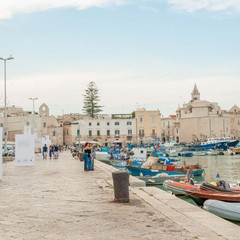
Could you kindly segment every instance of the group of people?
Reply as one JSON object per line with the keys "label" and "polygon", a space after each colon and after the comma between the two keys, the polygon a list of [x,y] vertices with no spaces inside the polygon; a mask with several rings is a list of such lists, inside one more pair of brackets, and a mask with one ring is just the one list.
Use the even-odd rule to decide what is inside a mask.
{"label": "group of people", "polygon": [[58,159],[59,155],[59,146],[57,145],[50,145],[49,147],[49,151],[47,146],[46,143],[43,147],[43,152],[42,150],[43,155],[43,159],[47,159],[48,155],[49,157],[49,159]]}
{"label": "group of people", "polygon": [[94,160],[93,151],[93,147],[91,143],[86,142],[84,146],[84,150],[83,148],[84,153],[83,157],[84,161],[84,171],[93,171],[94,169]]}

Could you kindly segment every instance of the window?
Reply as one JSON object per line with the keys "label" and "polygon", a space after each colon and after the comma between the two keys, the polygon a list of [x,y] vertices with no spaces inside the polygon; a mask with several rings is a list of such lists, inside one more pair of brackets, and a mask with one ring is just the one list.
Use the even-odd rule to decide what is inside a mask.
{"label": "window", "polygon": [[109,124],[111,123],[107,122],[107,126],[111,125]]}
{"label": "window", "polygon": [[56,131],[54,129],[52,136],[56,136]]}
{"label": "window", "polygon": [[119,137],[120,135],[120,130],[115,130],[115,137]]}
{"label": "window", "polygon": [[127,125],[132,125],[132,122],[127,122]]}
{"label": "window", "polygon": [[77,132],[77,136],[81,135],[80,134],[80,130],[78,128]]}
{"label": "window", "polygon": [[120,123],[119,122],[115,122],[115,125],[120,125]]}
{"label": "window", "polygon": [[155,136],[156,134],[155,129],[152,129],[152,136]]}
{"label": "window", "polygon": [[144,129],[139,129],[139,135],[140,137],[144,137]]}
{"label": "window", "polygon": [[156,122],[156,116],[151,116],[151,122],[154,123]]}
{"label": "window", "polygon": [[97,126],[100,126],[100,124],[101,123],[97,122]]}
{"label": "window", "polygon": [[26,125],[29,126],[29,122],[27,122]]}
{"label": "window", "polygon": [[107,136],[110,136],[110,130],[107,130]]}
{"label": "window", "polygon": [[89,136],[92,136],[92,130],[89,130]]}
{"label": "window", "polygon": [[140,118],[140,122],[143,122],[143,117],[141,116]]}
{"label": "window", "polygon": [[97,136],[100,136],[100,130],[97,130]]}
{"label": "window", "polygon": [[130,128],[128,131],[128,136],[132,136],[132,130]]}
{"label": "window", "polygon": [[92,124],[93,123],[89,122],[89,126],[92,126]]}
{"label": "window", "polygon": [[44,121],[43,126],[45,129],[47,125],[46,126],[46,122],[45,123]]}

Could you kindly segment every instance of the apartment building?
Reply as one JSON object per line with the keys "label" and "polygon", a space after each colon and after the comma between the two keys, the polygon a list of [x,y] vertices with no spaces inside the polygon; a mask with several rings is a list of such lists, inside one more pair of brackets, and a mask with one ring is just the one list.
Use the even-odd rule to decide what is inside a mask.
{"label": "apartment building", "polygon": [[113,114],[111,115],[98,115],[97,119],[92,119],[87,116],[77,121],[72,122],[65,127],[64,137],[66,143],[70,144],[75,142],[88,141],[96,141],[104,145],[110,145],[114,143],[125,145],[128,143],[136,143],[136,119],[132,117],[132,114]]}
{"label": "apartment building", "polygon": [[144,108],[140,108],[135,111],[136,123],[137,143],[149,143],[160,140],[162,131],[161,120],[161,114],[159,110],[147,110]]}

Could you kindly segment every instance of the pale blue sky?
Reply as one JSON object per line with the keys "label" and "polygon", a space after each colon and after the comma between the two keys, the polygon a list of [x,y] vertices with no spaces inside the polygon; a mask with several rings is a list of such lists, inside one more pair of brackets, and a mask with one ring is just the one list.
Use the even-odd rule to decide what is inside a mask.
{"label": "pale blue sky", "polygon": [[[164,116],[175,113],[178,105],[189,101],[194,84],[196,83],[201,94],[201,99],[218,102],[221,108],[228,110],[235,104],[240,105],[239,91],[240,87],[239,79],[240,75],[240,0],[94,0],[60,0],[61,4],[56,0],[24,0],[20,1],[12,0],[2,0],[0,4],[0,57],[8,57],[11,53],[15,59],[7,62],[7,101],[9,105],[21,106],[30,111],[33,103],[27,98],[32,97],[40,98],[35,103],[36,109],[44,102],[49,105],[52,115],[74,112],[82,112],[83,93],[89,81],[95,81],[99,89],[102,105],[104,105],[104,113],[128,113],[133,111],[138,107],[144,107],[149,110],[159,109]],[[4,103],[3,80],[3,62],[0,60],[0,106]]]}

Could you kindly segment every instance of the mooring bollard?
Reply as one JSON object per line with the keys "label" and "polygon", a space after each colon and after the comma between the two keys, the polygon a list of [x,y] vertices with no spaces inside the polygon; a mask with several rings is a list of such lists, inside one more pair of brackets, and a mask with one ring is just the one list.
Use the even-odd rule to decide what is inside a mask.
{"label": "mooring bollard", "polygon": [[116,172],[112,172],[113,181],[114,189],[114,194],[115,198],[114,201],[116,202],[125,203],[129,202],[129,172],[127,171],[114,171]]}

